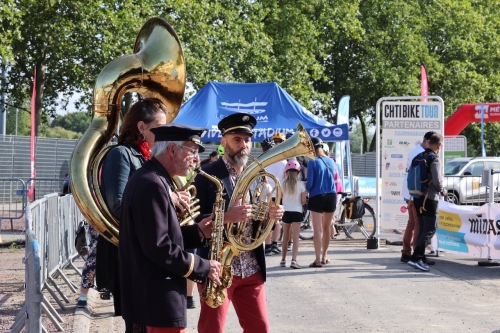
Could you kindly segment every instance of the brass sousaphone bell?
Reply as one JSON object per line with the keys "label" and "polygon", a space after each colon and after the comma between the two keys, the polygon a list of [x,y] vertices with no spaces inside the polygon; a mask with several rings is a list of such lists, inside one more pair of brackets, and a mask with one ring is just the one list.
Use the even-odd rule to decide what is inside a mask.
{"label": "brass sousaphone bell", "polygon": [[70,183],[75,202],[88,222],[103,236],[113,244],[118,245],[119,231],[119,221],[112,215],[101,194],[99,183],[99,170],[104,157],[111,147],[106,147],[116,132],[120,118],[122,96],[127,92],[137,92],[145,98],[157,98],[164,103],[168,111],[167,122],[172,122],[179,112],[183,99],[186,81],[186,71],[182,47],[174,30],[166,21],[160,18],[151,18],[143,25],[139,32],[134,45],[133,54],[125,55],[110,62],[101,72],[96,80],[93,95],[93,117],[91,123],[73,151],[70,163]]}

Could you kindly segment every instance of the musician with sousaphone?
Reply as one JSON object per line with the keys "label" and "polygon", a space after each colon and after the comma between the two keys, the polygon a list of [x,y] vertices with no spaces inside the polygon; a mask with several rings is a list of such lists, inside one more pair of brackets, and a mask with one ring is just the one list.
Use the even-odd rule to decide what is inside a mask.
{"label": "musician with sousaphone", "polygon": [[[233,269],[232,283],[227,290],[227,296],[222,303],[214,308],[202,300],[201,305],[201,311],[198,326],[198,331],[203,333],[210,332],[223,332],[227,313],[230,302],[233,302],[240,323],[245,332],[269,332],[269,326],[264,287],[264,283],[266,279],[266,267],[263,246],[257,246],[255,249],[241,252],[231,260],[231,265]],[[251,147],[252,130],[256,124],[256,119],[248,114],[238,113],[226,117],[219,122],[218,126],[222,135],[221,144],[224,148],[224,155],[215,162],[207,165],[202,168],[204,172],[221,180],[224,185],[225,214],[224,219],[225,224],[248,220],[243,233],[249,240],[255,235],[258,224],[251,221],[252,205],[248,204],[249,195],[237,201],[230,207],[230,202],[235,186],[247,163]],[[201,216],[211,215],[216,200],[214,183],[209,181],[206,177],[197,177],[195,181],[200,207]],[[284,211],[282,206],[270,205],[268,217],[280,220]],[[201,285],[199,287],[202,299],[206,293]],[[203,248],[199,254],[203,257]]]}

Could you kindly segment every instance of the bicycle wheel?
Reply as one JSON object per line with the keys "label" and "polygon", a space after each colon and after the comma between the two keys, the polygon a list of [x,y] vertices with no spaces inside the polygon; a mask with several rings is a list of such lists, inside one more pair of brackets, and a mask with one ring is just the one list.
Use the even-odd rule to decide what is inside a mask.
{"label": "bicycle wheel", "polygon": [[313,228],[309,210],[308,212],[307,210],[304,217],[304,221],[301,224],[300,230],[299,237],[302,240],[309,240],[313,239]]}
{"label": "bicycle wheel", "polygon": [[[364,203],[365,213],[363,217],[359,219],[350,220],[346,220],[344,214],[342,214],[340,224],[347,223],[348,225],[344,226],[344,232],[347,238],[358,239],[368,238],[374,236],[376,229],[376,219],[375,214],[372,207],[366,203]],[[348,223],[356,222],[352,224]]]}

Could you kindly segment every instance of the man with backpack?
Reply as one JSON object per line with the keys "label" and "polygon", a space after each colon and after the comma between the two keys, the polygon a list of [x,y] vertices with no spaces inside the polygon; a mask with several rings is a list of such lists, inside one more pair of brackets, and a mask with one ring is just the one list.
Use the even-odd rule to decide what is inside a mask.
{"label": "man with backpack", "polygon": [[[410,153],[407,160],[406,173],[404,177],[402,188],[402,194],[404,199],[408,206],[409,219],[404,234],[402,244],[403,242],[402,255],[400,261],[406,263],[410,260],[412,249],[412,247],[414,251],[420,230],[416,210],[414,204],[413,197],[409,194],[407,182],[408,172],[411,166],[413,159],[419,154],[425,151],[428,146],[429,140],[434,133],[434,131],[430,131],[424,134],[422,143],[416,146]],[[428,264],[434,264],[434,262],[429,259]]]}
{"label": "man with backpack", "polygon": [[[440,195],[446,196],[447,192],[443,187],[443,178],[441,172],[441,162],[438,155],[443,146],[444,137],[440,134],[434,133],[429,140],[429,146],[424,152],[419,154],[413,159],[411,168],[408,174],[409,193],[414,197],[414,202],[417,213],[420,230],[415,249],[407,265],[423,271],[429,271],[429,266],[424,262],[426,246],[430,244],[431,239],[434,235],[436,231],[438,219],[438,201]],[[420,185],[413,187],[409,185],[414,175],[414,179],[420,180]]]}

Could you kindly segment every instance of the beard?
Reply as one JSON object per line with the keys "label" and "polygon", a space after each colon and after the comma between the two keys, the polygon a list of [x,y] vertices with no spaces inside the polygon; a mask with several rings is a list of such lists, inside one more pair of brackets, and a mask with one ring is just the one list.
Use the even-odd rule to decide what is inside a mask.
{"label": "beard", "polygon": [[228,153],[227,154],[235,163],[237,165],[240,167],[246,166],[246,165],[248,161],[248,155],[241,155],[241,150],[240,152],[236,152],[229,147],[229,145],[225,145],[227,146],[223,148],[226,150],[224,151]]}

